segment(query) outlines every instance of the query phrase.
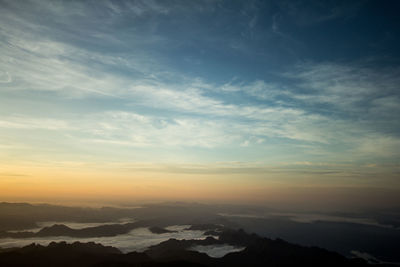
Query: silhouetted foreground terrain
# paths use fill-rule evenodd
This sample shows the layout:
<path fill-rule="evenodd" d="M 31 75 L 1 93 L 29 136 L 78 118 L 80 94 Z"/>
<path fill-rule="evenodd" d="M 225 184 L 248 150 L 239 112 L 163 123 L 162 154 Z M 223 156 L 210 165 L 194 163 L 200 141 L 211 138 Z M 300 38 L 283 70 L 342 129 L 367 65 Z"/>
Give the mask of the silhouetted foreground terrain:
<path fill-rule="evenodd" d="M 63 242 L 51 243 L 47 246 L 33 244 L 22 248 L 14 249 L 5 249 L 0 252 L 0 266 L 111 266 L 220 266 L 350 266 L 371 266 L 361 259 L 348 259 L 339 254 L 315 247 L 305 247 L 294 245 L 279 239 L 275 240 L 260 237 L 254 234 L 248 234 L 241 230 L 231 230 L 227 229 L 219 233 L 219 240 L 212 237 L 202 240 L 178 240 L 172 239 L 151 247 L 143 253 L 134 252 L 123 254 L 118 249 L 94 243 L 83 243 L 77 242 L 70 244 Z M 213 258 L 204 253 L 188 250 L 192 247 L 197 245 L 206 246 L 217 245 L 220 244 L 228 244 L 246 247 L 243 251 L 230 253 L 221 258 Z M 378 266 L 390 266 L 381 264 Z"/>
<path fill-rule="evenodd" d="M 135 249 L 141 247 L 129 244 L 140 244 L 139 240 L 127 242 L 140 234 L 130 232 L 140 228 L 157 235 L 166 235 L 177 232 L 168 226 L 183 226 L 190 230 L 202 230 L 201 236 L 221 236 L 221 231 L 228 229 L 243 229 L 247 232 L 270 238 L 280 238 L 296 244 L 308 247 L 315 246 L 338 252 L 347 257 L 358 256 L 368 259 L 371 263 L 400 261 L 400 250 L 398 245 L 400 241 L 400 229 L 396 228 L 396 222 L 400 221 L 397 211 L 388 215 L 377 214 L 383 219 L 363 223 L 364 218 L 376 218 L 367 214 L 337 214 L 319 213 L 323 217 L 329 215 L 344 218 L 344 221 L 328 221 L 324 219 L 308 222 L 299 222 L 292 219 L 291 215 L 281 215 L 275 210 L 264 207 L 241 206 L 235 205 L 207 205 L 192 203 L 165 203 L 146 205 L 130 208 L 113 208 L 109 207 L 97 209 L 89 208 L 56 206 L 43 204 L 35 205 L 24 203 L 0 203 L 0 236 L 1 246 L 0 251 L 7 252 L 9 247 L 21 247 L 34 242 L 39 242 L 46 245 L 52 241 L 66 240 L 70 242 L 78 241 L 85 242 L 93 241 L 114 246 L 125 252 L 132 251 L 144 251 Z M 176 252 L 180 261 L 182 255 L 196 255 L 197 252 L 186 250 L 188 247 L 199 244 L 186 241 L 178 241 L 183 250 Z M 250 244 L 224 240 L 226 244 L 247 247 L 240 255 L 247 255 Z M 159 242 L 141 246 L 144 250 L 153 244 L 157 244 L 172 237 L 169 236 Z M 367 258 L 359 254 L 353 254 L 352 250 L 370 254 Z M 213 264 L 223 264 L 224 260 L 210 259 Z M 178 239 L 184 238 L 189 239 L 194 237 L 180 236 L 171 236 Z M 152 255 L 151 261 L 160 260 Z M 210 243 L 223 244 L 208 239 Z M 304 216 L 301 212 L 295 216 Z M 391 224 L 382 225 L 383 221 Z M 369 257 L 371 255 L 376 257 L 380 260 Z M 150 255 L 150 251 L 146 251 L 146 255 Z M 16 262 L 14 266 L 20 266 Z"/>

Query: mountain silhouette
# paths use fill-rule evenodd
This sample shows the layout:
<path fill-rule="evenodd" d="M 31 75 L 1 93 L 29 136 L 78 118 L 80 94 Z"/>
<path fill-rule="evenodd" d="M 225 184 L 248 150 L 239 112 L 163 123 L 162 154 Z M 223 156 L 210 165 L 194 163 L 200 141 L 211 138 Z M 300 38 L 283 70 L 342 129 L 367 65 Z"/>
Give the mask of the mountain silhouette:
<path fill-rule="evenodd" d="M 361 259 L 349 259 L 337 253 L 316 247 L 305 247 L 289 243 L 280 239 L 274 240 L 247 233 L 242 230 L 226 229 L 219 233 L 219 238 L 209 237 L 202 240 L 181 240 L 171 239 L 151 247 L 143 253 L 133 252 L 124 254 L 116 248 L 94 243 L 83 243 L 77 242 L 70 244 L 63 242 L 57 243 L 53 242 L 46 246 L 34 244 L 19 249 L 8 249 L 0 251 L 0 266 L 36 266 L 40 267 L 57 266 L 72 266 L 76 267 L 93 266 L 99 267 L 106 266 L 110 267 L 117 266 L 197 266 L 222 267 L 233 266 L 320 266 L 369 267 L 374 266 Z M 210 246 L 223 244 L 246 247 L 242 251 L 229 253 L 220 258 L 214 258 L 204 254 L 190 249 L 197 245 Z M 65 226 L 59 225 L 52 229 L 66 230 Z M 379 264 L 380 267 L 392 265 Z"/>

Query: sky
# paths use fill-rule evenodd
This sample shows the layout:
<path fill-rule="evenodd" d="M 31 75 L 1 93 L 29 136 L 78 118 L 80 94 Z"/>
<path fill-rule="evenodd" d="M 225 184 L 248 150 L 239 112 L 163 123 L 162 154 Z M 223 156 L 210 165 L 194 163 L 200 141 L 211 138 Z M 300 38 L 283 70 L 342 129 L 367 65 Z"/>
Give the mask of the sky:
<path fill-rule="evenodd" d="M 4 200 L 66 201 L 70 200 L 139 201 L 183 200 L 295 205 L 311 206 L 317 202 L 329 206 L 367 206 L 386 207 L 398 205 L 400 189 L 400 23 L 398 17 L 399 1 L 232 1 L 206 0 L 180 1 L 118 1 L 106 0 L 94 1 L 0 0 L 0 194 Z"/>

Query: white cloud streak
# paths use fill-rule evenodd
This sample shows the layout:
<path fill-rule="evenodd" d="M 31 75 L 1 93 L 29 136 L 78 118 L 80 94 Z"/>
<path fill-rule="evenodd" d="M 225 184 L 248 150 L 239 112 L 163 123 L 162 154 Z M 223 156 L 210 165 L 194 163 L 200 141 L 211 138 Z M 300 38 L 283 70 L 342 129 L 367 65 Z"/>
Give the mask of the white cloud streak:
<path fill-rule="evenodd" d="M 75 114 L 67 119 L 36 117 L 21 113 L 14 116 L 1 116 L 0 123 L 1 128 L 26 129 L 69 130 L 73 137 L 101 144 L 143 147 L 155 147 L 159 146 L 216 148 L 231 145 L 244 148 L 261 148 L 273 143 L 288 143 L 306 144 L 326 153 L 344 154 L 349 151 L 361 158 L 375 151 L 386 151 L 375 155 L 383 157 L 398 156 L 400 149 L 399 138 L 391 133 L 381 131 L 371 124 L 383 117 L 391 124 L 398 124 L 395 114 L 399 112 L 399 98 L 395 93 L 400 83 L 399 69 L 378 71 L 362 65 L 333 63 L 315 64 L 311 63 L 301 64 L 289 70 L 282 78 L 292 80 L 292 84 L 260 80 L 250 81 L 234 81 L 221 85 L 181 74 L 169 69 L 155 56 L 138 49 L 136 53 L 125 54 L 105 53 L 90 50 L 50 36 L 58 34 L 55 29 L 47 35 L 39 35 L 44 31 L 41 25 L 30 18 L 23 18 L 10 14 L 6 16 L 11 22 L 2 21 L 7 27 L 0 27 L 1 38 L 6 41 L 0 45 L 0 80 L 3 93 L 40 92 L 56 98 L 91 99 L 102 99 L 110 103 L 116 100 L 123 100 L 125 105 L 118 109 L 114 107 L 93 111 L 82 116 Z M 42 6 L 38 0 L 37 4 L 52 14 L 61 14 L 60 23 L 67 23 L 73 16 L 80 17 L 85 14 L 83 5 L 76 3 L 74 7 L 54 4 Z M 147 13 L 166 14 L 172 11 L 156 1 L 133 3 L 128 2 L 126 7 L 139 17 Z M 106 31 L 90 33 L 101 41 L 122 45 L 124 41 Z M 109 11 L 107 23 L 113 23 L 113 16 L 127 11 L 111 2 L 105 1 Z M 151 35 L 131 40 L 135 44 L 151 43 L 162 41 L 158 36 Z M 233 101 L 230 97 L 241 93 L 246 96 L 240 102 Z M 332 152 L 330 145 L 341 147 L 338 152 Z M 126 74 L 114 70 L 122 67 Z M 23 30 L 27 24 L 32 33 Z"/>
<path fill-rule="evenodd" d="M 73 129 L 68 122 L 62 120 L 46 118 L 36 118 L 16 116 L 11 116 L 13 117 L 0 118 L 0 128 L 17 129 L 35 129 L 58 130 L 69 130 Z"/>

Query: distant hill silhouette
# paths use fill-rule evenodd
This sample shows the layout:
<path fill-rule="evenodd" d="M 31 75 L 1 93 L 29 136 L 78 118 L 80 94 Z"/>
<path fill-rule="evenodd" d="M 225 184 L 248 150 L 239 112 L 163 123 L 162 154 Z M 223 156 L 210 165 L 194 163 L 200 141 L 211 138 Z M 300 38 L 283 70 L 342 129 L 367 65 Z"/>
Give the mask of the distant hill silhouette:
<path fill-rule="evenodd" d="M 55 224 L 51 226 L 44 228 L 37 232 L 24 231 L 20 232 L 10 232 L 4 231 L 0 232 L 0 238 L 10 237 L 11 238 L 25 238 L 38 237 L 61 236 L 76 237 L 80 238 L 97 237 L 106 237 L 119 235 L 128 233 L 130 231 L 136 228 L 143 227 L 150 227 L 148 228 L 153 234 L 173 233 L 177 231 L 168 230 L 164 228 L 157 226 L 151 226 L 153 222 L 151 221 L 137 221 L 139 222 L 121 224 L 99 225 L 101 226 L 90 227 L 79 229 L 73 229 L 65 225 L 61 224 Z"/>
<path fill-rule="evenodd" d="M 0 202 L 0 238 L 34 238 L 38 237 L 67 236 L 75 238 L 104 237 L 111 237 L 126 234 L 138 227 L 149 227 L 149 230 L 156 234 L 168 233 L 166 227 L 173 225 L 191 225 L 187 229 L 205 231 L 205 235 L 218 236 L 223 228 L 244 229 L 248 232 L 255 233 L 261 236 L 273 238 L 281 238 L 290 242 L 307 246 L 317 246 L 338 252 L 348 257 L 354 256 L 351 251 L 358 251 L 369 254 L 385 262 L 400 262 L 400 255 L 398 245 L 400 241 L 400 230 L 395 228 L 345 222 L 317 221 L 309 223 L 297 222 L 288 217 L 270 214 L 279 211 L 268 208 L 261 207 L 230 205 L 206 205 L 195 203 L 163 203 L 144 205 L 140 207 L 124 208 L 117 208 L 111 207 L 99 208 L 68 207 L 43 204 L 11 203 Z M 376 219 L 380 223 L 395 225 L 398 220 L 398 208 L 397 212 L 385 213 L 344 214 L 340 213 L 329 215 L 336 216 L 344 216 Z M 37 234 L 26 229 L 32 229 L 51 222 L 58 224 L 42 229 Z M 78 229 L 73 229 L 65 225 L 61 225 L 62 222 L 81 223 L 84 228 Z M 90 227 L 84 226 L 85 223 L 95 223 L 100 226 Z M 267 217 L 250 216 L 258 214 L 268 214 Z M 226 216 L 230 214 L 234 216 Z"/>
<path fill-rule="evenodd" d="M 97 237 L 114 236 L 127 233 L 132 230 L 139 227 L 146 227 L 150 225 L 150 222 L 142 221 L 137 222 L 121 224 L 99 225 L 101 226 L 90 227 L 79 229 L 73 229 L 65 225 L 61 224 L 55 224 L 51 226 L 42 228 L 39 232 L 21 231 L 23 232 L 8 232 L 6 231 L 0 232 L 0 238 L 8 237 L 15 238 L 45 237 L 54 236 L 64 236 L 84 238 L 91 237 Z M 151 231 L 154 233 L 163 233 L 172 232 L 162 228 L 153 226 Z"/>
<path fill-rule="evenodd" d="M 151 247 L 146 251 L 142 253 L 135 252 L 123 254 L 117 249 L 94 243 L 78 243 L 68 244 L 64 242 L 56 243 L 50 243 L 47 247 L 34 244 L 18 249 L 8 249 L 0 252 L 0 266 L 36 266 L 40 267 L 57 266 L 72 266 L 76 267 L 91 266 L 101 267 L 124 266 L 141 266 L 145 267 L 160 266 L 207 266 L 211 267 L 246 266 L 322 266 L 369 267 L 373 266 L 360 259 L 349 259 L 337 253 L 314 247 L 304 247 L 292 244 L 279 239 L 275 240 L 260 237 L 254 234 L 248 234 L 241 230 L 226 230 L 220 233 L 219 239 L 209 237 L 203 240 L 178 240 L 172 239 Z M 204 253 L 187 250 L 196 245 L 216 245 L 219 244 L 228 244 L 247 247 L 242 251 L 230 253 L 221 258 L 213 258 Z M 378 266 L 391 266 L 382 264 Z"/>

